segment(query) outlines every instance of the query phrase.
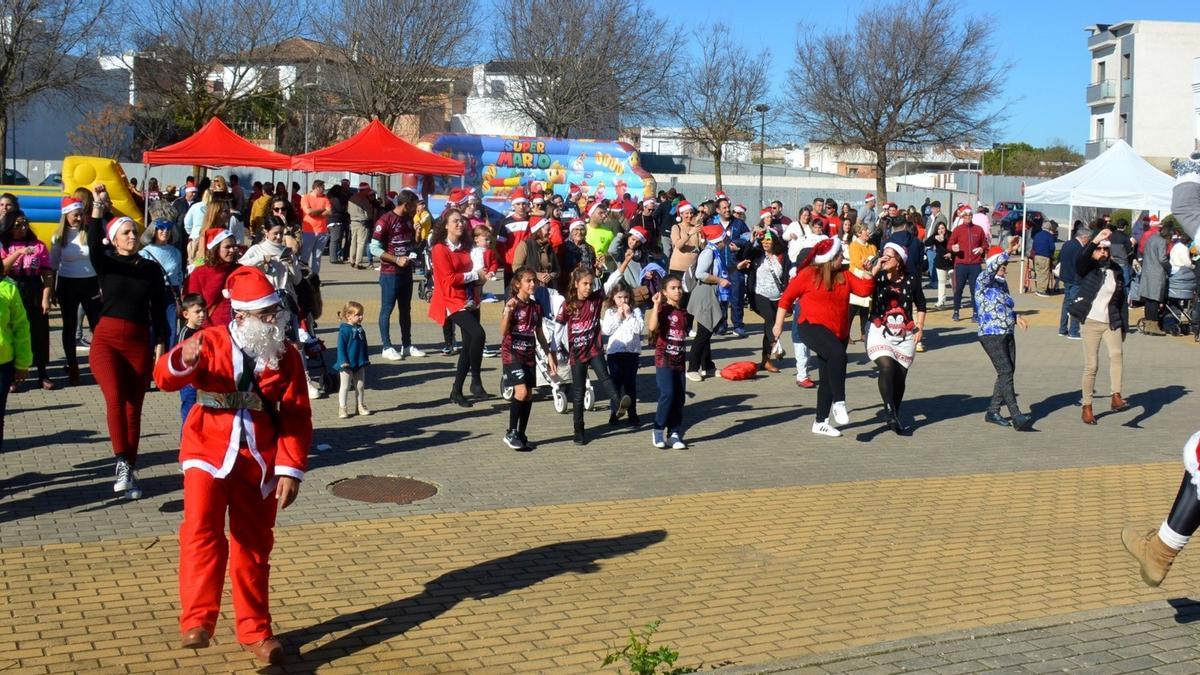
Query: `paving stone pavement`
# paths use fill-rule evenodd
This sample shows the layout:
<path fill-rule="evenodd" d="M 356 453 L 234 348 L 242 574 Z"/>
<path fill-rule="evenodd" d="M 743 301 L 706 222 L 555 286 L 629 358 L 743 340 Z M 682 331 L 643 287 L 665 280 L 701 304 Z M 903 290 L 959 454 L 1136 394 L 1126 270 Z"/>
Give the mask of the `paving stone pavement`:
<path fill-rule="evenodd" d="M 1178 483 L 1180 446 L 1196 425 L 1186 397 L 1197 374 L 1197 346 L 1189 340 L 1129 336 L 1123 393 L 1133 406 L 1086 428 L 1078 422 L 1080 344 L 1056 336 L 1056 300 L 1020 297 L 1034 327 L 1018 336 L 1018 392 L 1037 419 L 1037 433 L 1019 434 L 981 423 L 994 375 L 968 323 L 949 323 L 947 311 L 931 315 L 927 352 L 919 355 L 910 377 L 906 413 L 918 426 L 912 438 L 896 438 L 881 429 L 876 385 L 858 345 L 847 388 L 853 422 L 842 440 L 810 435 L 815 393 L 795 388 L 790 372 L 746 382 L 689 383 L 687 452 L 651 449 L 647 430 L 606 429 L 603 408 L 587 416 L 596 436 L 585 449 L 570 445 L 570 419 L 539 398 L 530 426 L 536 452 L 515 454 L 499 444 L 507 410 L 498 399 L 464 411 L 444 403 L 454 360 L 439 355 L 393 363 L 379 359 L 375 321 L 365 322 L 374 355 L 368 378 L 370 417 L 338 420 L 333 399 L 314 401 L 316 440 L 334 449 L 314 456 L 298 503 L 280 516 L 273 585 L 279 631 L 302 639 L 299 671 L 597 670 L 601 653 L 631 627 L 662 616 L 662 639 L 678 645 L 689 664 L 761 664 L 951 630 L 1173 600 L 1193 578 L 1185 553 L 1164 592 L 1138 585 L 1114 537 L 1124 520 L 1160 521 Z M 6 572 L 0 586 L 0 667 L 26 671 L 202 669 L 222 671 L 247 665 L 229 646 L 195 658 L 175 651 L 174 537 L 182 502 L 177 464 L 177 397 L 154 391 L 147 396 L 141 470 L 146 497 L 136 503 L 114 498 L 101 395 L 95 385 L 11 396 L 0 473 L 0 553 Z M 408 506 L 355 503 L 332 496 L 328 485 L 360 474 L 413 476 L 438 485 L 436 497 Z M 372 318 L 379 304 L 373 274 L 334 267 L 329 274 L 322 338 L 334 344 L 337 308 L 347 299 L 361 300 Z M 758 337 L 716 343 L 717 363 L 754 357 Z M 432 349 L 440 333 L 414 301 L 416 344 Z M 639 395 L 643 420 L 653 414 L 654 376 L 645 354 Z M 389 623 L 400 610 L 418 617 L 364 633 L 355 621 Z M 513 563 L 564 568 L 544 575 L 513 572 Z M 929 564 L 950 560 L 965 577 L 947 577 Z M 495 392 L 499 363 L 485 360 L 485 383 Z M 451 582 L 485 589 L 448 595 L 438 583 Z M 110 616 L 112 607 L 136 609 L 146 620 Z M 1129 625 L 1144 626 L 1160 619 L 1138 609 Z M 137 580 L 113 598 L 115 584 L 133 574 Z M 496 325 L 497 307 L 485 305 L 485 325 Z M 809 547 L 814 540 L 835 548 L 842 557 Z M 1107 373 L 1102 364 L 1097 393 L 1107 395 Z M 1010 586 L 1011 595 L 995 592 L 997 578 Z M 1147 654 L 1118 654 L 1131 665 Z M 365 647 L 349 648 L 339 631 Z"/>

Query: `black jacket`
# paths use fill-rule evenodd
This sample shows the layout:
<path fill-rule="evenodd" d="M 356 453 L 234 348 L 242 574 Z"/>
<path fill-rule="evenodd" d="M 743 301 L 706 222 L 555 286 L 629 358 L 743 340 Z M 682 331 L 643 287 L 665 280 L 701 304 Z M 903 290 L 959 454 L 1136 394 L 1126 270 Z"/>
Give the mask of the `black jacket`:
<path fill-rule="evenodd" d="M 1128 332 L 1128 308 L 1123 280 L 1123 269 L 1111 259 L 1103 265 L 1091 257 L 1096 248 L 1096 243 L 1090 243 L 1083 247 L 1075 261 L 1074 269 L 1077 275 L 1078 292 L 1068 311 L 1069 315 L 1081 323 L 1085 322 L 1097 295 L 1104 282 L 1106 271 L 1112 271 L 1115 276 L 1116 287 L 1108 305 L 1109 327 L 1113 330 L 1121 330 L 1123 336 Z"/>

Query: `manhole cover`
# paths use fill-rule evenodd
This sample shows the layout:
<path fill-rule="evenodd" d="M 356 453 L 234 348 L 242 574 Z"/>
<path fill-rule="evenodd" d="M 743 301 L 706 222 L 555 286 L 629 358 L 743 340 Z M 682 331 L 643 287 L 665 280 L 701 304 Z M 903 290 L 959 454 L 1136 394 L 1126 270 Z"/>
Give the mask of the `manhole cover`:
<path fill-rule="evenodd" d="M 354 478 L 341 480 L 330 485 L 331 492 L 340 498 L 373 503 L 386 503 L 407 504 L 434 496 L 437 492 L 437 488 L 431 484 L 409 478 L 386 476 L 361 476 Z"/>

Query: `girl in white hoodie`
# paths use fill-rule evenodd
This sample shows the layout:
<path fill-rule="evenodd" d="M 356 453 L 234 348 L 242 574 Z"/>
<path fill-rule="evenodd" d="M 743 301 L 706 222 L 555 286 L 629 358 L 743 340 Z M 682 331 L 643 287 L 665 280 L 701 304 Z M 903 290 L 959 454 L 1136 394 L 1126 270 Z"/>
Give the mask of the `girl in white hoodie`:
<path fill-rule="evenodd" d="M 636 428 L 640 423 L 636 407 L 637 396 L 636 383 L 644 323 L 641 309 L 633 305 L 633 294 L 630 288 L 624 281 L 620 281 L 607 299 L 602 309 L 601 332 L 608 337 L 606 348 L 606 357 L 609 373 L 620 400 L 620 406 L 610 414 L 610 424 L 615 424 L 621 412 L 627 409 L 631 426 Z"/>

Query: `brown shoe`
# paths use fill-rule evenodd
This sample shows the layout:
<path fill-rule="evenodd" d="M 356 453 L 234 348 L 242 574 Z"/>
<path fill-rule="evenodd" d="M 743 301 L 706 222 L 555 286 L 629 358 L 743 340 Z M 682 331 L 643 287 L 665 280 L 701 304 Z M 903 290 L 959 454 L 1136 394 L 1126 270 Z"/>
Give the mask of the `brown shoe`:
<path fill-rule="evenodd" d="M 182 648 L 198 649 L 209 647 L 211 636 L 209 631 L 202 627 L 195 627 L 182 632 Z"/>
<path fill-rule="evenodd" d="M 779 373 L 780 369 L 774 365 L 772 361 L 768 360 L 763 362 L 762 369 L 770 373 Z"/>
<path fill-rule="evenodd" d="M 1090 425 L 1096 425 L 1097 423 L 1093 412 L 1093 408 L 1091 404 L 1086 404 L 1082 406 L 1082 423 Z"/>
<path fill-rule="evenodd" d="M 1126 403 L 1119 392 L 1114 392 L 1111 397 L 1111 410 L 1116 411 L 1124 410 L 1128 407 Z"/>
<path fill-rule="evenodd" d="M 1127 526 L 1122 530 L 1121 535 L 1122 542 L 1126 550 L 1139 562 L 1141 577 L 1148 586 L 1157 587 L 1162 583 L 1179 551 L 1168 546 L 1158 537 L 1157 530 L 1152 529 L 1144 534 L 1139 534 L 1139 530 L 1134 526 Z"/>
<path fill-rule="evenodd" d="M 282 662 L 284 657 L 284 652 L 281 644 L 275 637 L 269 637 L 252 644 L 243 644 L 242 646 L 245 651 L 252 653 L 257 660 L 265 664 L 278 664 Z"/>

